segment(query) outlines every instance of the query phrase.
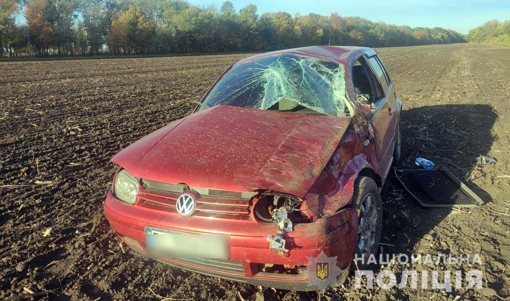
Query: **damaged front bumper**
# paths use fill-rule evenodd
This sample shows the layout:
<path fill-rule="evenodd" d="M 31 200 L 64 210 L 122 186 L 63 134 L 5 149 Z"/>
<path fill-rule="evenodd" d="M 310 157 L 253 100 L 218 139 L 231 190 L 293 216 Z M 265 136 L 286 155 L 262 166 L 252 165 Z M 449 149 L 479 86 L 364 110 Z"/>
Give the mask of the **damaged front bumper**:
<path fill-rule="evenodd" d="M 337 257 L 337 266 L 347 274 L 354 254 L 357 226 L 357 213 L 354 209 L 346 208 L 328 217 L 321 218 L 312 223 L 294 224 L 291 232 L 285 232 L 281 234 L 286 252 L 279 252 L 271 249 L 272 242 L 267 239 L 275 233 L 275 223 L 261 223 L 254 220 L 224 220 L 194 217 L 183 217 L 178 214 L 129 205 L 118 200 L 109 192 L 104 204 L 104 210 L 110 224 L 114 230 L 129 247 L 143 254 L 147 254 L 145 228 L 152 227 L 177 232 L 193 234 L 218 234 L 228 236 L 230 254 L 228 260 L 196 258 L 158 258 L 160 261 L 189 270 L 208 275 L 250 284 L 283 289 L 303 291 L 315 290 L 319 288 L 308 285 L 309 277 L 314 277 L 308 273 L 309 258 L 317 258 L 322 251 L 329 257 Z"/>

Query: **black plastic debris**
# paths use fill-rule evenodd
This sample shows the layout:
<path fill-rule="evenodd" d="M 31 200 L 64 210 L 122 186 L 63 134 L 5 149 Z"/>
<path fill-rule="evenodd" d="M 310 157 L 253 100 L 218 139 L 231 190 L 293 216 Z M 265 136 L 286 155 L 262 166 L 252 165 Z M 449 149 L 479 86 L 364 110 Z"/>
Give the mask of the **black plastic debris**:
<path fill-rule="evenodd" d="M 402 169 L 394 168 L 395 175 L 401 183 L 406 191 L 424 207 L 473 207 L 483 205 L 483 201 L 467 186 L 463 183 L 444 167 L 440 166 L 439 168 L 434 170 L 416 169 Z"/>

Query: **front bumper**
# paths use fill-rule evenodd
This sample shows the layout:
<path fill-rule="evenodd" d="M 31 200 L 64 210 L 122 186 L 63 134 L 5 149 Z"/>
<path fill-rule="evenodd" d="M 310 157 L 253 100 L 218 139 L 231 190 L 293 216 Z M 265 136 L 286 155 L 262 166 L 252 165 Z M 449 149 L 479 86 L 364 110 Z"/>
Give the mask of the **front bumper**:
<path fill-rule="evenodd" d="M 337 266 L 347 274 L 353 257 L 356 238 L 357 224 L 357 212 L 353 209 L 344 209 L 329 217 L 320 219 L 312 223 L 294 225 L 293 231 L 286 233 L 286 246 L 290 251 L 284 256 L 270 250 L 266 236 L 276 234 L 276 225 L 263 223 L 252 220 L 224 220 L 194 217 L 185 217 L 174 213 L 127 204 L 116 199 L 110 191 L 104 203 L 105 214 L 111 226 L 127 245 L 136 251 L 146 255 L 145 238 L 145 226 L 181 232 L 205 234 L 209 233 L 229 235 L 230 239 L 230 260 L 167 258 L 161 259 L 166 263 L 199 273 L 250 284 L 289 290 L 306 291 L 320 289 L 308 284 L 308 273 L 296 274 L 282 274 L 266 272 L 261 268 L 266 264 L 306 267 L 309 263 L 309 258 L 315 258 L 323 251 L 326 256 L 331 257 L 337 256 Z"/>

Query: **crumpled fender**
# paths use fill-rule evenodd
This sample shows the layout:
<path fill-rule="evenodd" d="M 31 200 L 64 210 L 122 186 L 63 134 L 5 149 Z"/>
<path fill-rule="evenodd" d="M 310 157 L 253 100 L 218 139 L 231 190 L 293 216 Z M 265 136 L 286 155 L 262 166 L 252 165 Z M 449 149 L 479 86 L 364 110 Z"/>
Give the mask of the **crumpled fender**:
<path fill-rule="evenodd" d="M 339 209 L 351 204 L 354 191 L 354 185 L 355 181 L 359 174 L 363 169 L 367 168 L 374 170 L 373 165 L 369 162 L 364 154 L 360 154 L 360 155 L 353 157 L 346 165 L 343 172 L 338 181 L 338 186 L 339 188 L 336 193 L 330 196 L 324 196 L 324 210 L 323 215 L 328 216 L 334 214 Z"/>
<path fill-rule="evenodd" d="M 342 173 L 337 179 L 334 184 L 334 189 L 328 194 L 323 194 L 309 193 L 305 198 L 308 212 L 308 216 L 312 215 L 318 218 L 325 216 L 330 216 L 335 213 L 340 209 L 351 204 L 354 191 L 354 183 L 359 174 L 362 170 L 367 168 L 373 171 L 376 170 L 363 153 L 352 158 L 345 166 Z"/>

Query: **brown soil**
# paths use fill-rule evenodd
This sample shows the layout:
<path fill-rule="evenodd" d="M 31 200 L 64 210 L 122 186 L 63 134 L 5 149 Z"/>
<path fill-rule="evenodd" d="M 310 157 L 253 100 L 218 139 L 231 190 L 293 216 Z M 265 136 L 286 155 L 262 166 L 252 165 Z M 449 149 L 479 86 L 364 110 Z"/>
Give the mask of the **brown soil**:
<path fill-rule="evenodd" d="M 85 300 L 223 299 L 234 300 L 307 300 L 322 297 L 315 292 L 302 293 L 259 288 L 201 275 L 147 260 L 124 247 L 112 232 L 102 212 L 102 203 L 116 167 L 108 161 L 116 153 L 131 143 L 172 121 L 190 113 L 193 104 L 228 66 L 245 55 L 208 56 L 9 62 L 0 62 L 0 231 L 0 299 Z M 385 221 L 382 242 L 382 254 L 450 254 L 458 257 L 462 254 L 481 254 L 485 290 L 454 289 L 450 294 L 436 290 L 390 289 L 355 289 L 353 277 L 341 288 L 329 289 L 321 296 L 325 299 L 403 299 L 452 300 L 459 295 L 464 299 L 498 299 L 510 297 L 510 185 L 509 151 L 510 135 L 510 82 L 510 49 L 479 45 L 450 45 L 380 49 L 380 54 L 397 86 L 398 95 L 404 102 L 402 121 L 404 161 L 400 165 L 412 167 L 415 156 L 422 156 L 447 167 L 479 193 L 486 203 L 483 207 L 468 209 L 425 209 L 419 206 L 390 178 L 383 191 Z M 498 158 L 498 163 L 481 167 L 476 165 L 478 155 L 488 155 Z M 395 264 L 383 268 L 397 273 L 403 269 L 435 270 L 434 266 L 406 267 Z M 464 264 L 457 268 L 466 271 L 471 268 Z"/>

